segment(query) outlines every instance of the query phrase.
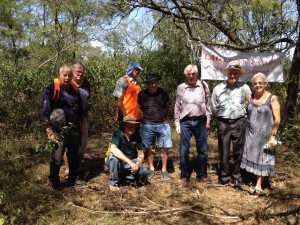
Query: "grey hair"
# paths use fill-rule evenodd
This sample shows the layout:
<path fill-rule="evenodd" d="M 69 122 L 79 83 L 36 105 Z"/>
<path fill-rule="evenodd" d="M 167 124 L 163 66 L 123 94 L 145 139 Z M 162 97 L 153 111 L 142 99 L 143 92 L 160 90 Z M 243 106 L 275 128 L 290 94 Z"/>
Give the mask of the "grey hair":
<path fill-rule="evenodd" d="M 198 69 L 197 65 L 189 64 L 191 65 L 186 66 L 184 70 L 184 74 L 186 75 L 187 73 L 192 71 L 193 72 L 197 73 L 198 75 Z"/>
<path fill-rule="evenodd" d="M 267 84 L 268 82 L 267 78 L 266 78 L 265 74 L 264 74 L 260 72 L 256 74 L 252 77 L 251 82 L 253 83 L 255 79 L 260 78 L 264 81 L 263 82 Z"/>
<path fill-rule="evenodd" d="M 84 65 L 82 64 L 84 63 L 79 62 L 77 63 L 75 63 L 72 67 L 73 70 L 78 67 L 79 68 L 85 69 Z"/>
<path fill-rule="evenodd" d="M 72 73 L 72 70 L 70 66 L 66 65 L 62 65 L 59 69 L 59 72 L 60 74 L 63 70 L 67 69 L 71 71 Z"/>

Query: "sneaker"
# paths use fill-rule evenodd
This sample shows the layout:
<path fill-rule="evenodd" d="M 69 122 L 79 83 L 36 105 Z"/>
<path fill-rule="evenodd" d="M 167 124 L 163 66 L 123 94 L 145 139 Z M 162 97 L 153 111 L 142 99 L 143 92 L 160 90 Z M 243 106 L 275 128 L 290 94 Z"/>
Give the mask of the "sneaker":
<path fill-rule="evenodd" d="M 163 171 L 165 172 L 162 172 L 162 176 L 164 180 L 171 180 L 171 177 L 167 171 Z"/>
<path fill-rule="evenodd" d="M 109 185 L 110 191 L 113 192 L 117 192 L 121 189 L 117 186 Z"/>
<path fill-rule="evenodd" d="M 188 187 L 189 183 L 189 180 L 186 178 L 182 178 L 180 182 L 182 187 Z"/>
<path fill-rule="evenodd" d="M 155 173 L 153 170 L 149 170 L 148 175 L 148 179 L 152 179 L 154 177 Z"/>

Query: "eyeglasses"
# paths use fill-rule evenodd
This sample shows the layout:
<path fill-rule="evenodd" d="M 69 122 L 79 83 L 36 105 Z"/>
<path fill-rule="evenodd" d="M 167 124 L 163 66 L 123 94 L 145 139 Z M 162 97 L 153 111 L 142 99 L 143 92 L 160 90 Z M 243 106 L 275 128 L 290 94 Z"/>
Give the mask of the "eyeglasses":
<path fill-rule="evenodd" d="M 254 87 L 256 85 L 264 85 L 266 83 L 264 82 L 253 82 Z"/>

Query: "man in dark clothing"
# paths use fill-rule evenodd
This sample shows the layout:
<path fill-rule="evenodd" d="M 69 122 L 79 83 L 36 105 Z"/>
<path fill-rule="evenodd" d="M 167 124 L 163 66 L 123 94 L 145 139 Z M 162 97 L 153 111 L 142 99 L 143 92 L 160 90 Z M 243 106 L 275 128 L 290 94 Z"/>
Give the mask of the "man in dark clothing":
<path fill-rule="evenodd" d="M 159 147 L 162 151 L 162 175 L 164 180 L 170 180 L 171 178 L 167 170 L 168 149 L 172 147 L 172 143 L 170 126 L 167 119 L 169 111 L 168 102 L 169 104 L 169 95 L 163 88 L 159 87 L 159 80 L 161 80 L 160 76 L 156 74 L 150 74 L 146 76 L 146 81 L 147 89 L 141 91 L 138 95 L 138 104 L 143 114 L 142 122 L 143 124 L 141 131 L 142 131 L 142 135 L 143 143 L 147 149 L 148 153 L 148 160 L 150 168 L 148 178 L 151 179 L 154 175 L 153 154 L 149 148 L 154 145 L 156 137 L 157 137 Z"/>
<path fill-rule="evenodd" d="M 85 115 L 88 115 L 89 104 L 90 94 L 90 84 L 86 78 L 85 77 L 85 69 L 83 64 L 81 63 L 77 63 L 72 66 L 73 76 L 72 80 L 73 84 L 77 86 L 80 96 L 81 96 L 82 106 Z M 86 117 L 85 116 L 82 122 L 82 137 L 80 151 L 80 165 L 81 165 L 84 155 L 87 144 L 88 134 L 88 118 Z M 65 153 L 64 158 L 64 159 L 66 167 L 65 174 L 68 175 L 69 173 L 69 165 L 68 160 L 66 155 Z"/>
<path fill-rule="evenodd" d="M 74 185 L 78 175 L 79 159 L 79 148 L 81 144 L 81 125 L 84 114 L 82 107 L 81 99 L 79 94 L 77 88 L 71 85 L 72 75 L 72 71 L 70 67 L 66 66 L 60 68 L 58 80 L 49 84 L 46 89 L 43 97 L 42 110 L 42 119 L 45 125 L 48 139 L 51 143 L 52 152 L 50 162 L 50 171 L 49 180 L 54 189 L 59 189 L 61 185 L 59 177 L 59 172 L 65 150 L 68 149 L 67 154 L 70 170 L 68 178 L 68 185 Z M 53 114 L 57 112 L 57 109 L 62 109 L 60 110 L 64 115 L 65 123 L 60 126 L 56 126 L 57 123 L 54 121 L 57 117 Z M 55 91 L 56 95 L 53 95 Z"/>

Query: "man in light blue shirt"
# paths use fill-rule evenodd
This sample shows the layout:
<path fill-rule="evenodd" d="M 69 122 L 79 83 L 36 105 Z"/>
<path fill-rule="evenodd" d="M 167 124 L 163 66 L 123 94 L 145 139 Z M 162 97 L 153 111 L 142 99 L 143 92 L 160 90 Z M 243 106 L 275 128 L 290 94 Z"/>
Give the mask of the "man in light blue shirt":
<path fill-rule="evenodd" d="M 230 181 L 229 161 L 230 153 L 230 146 L 232 141 L 233 148 L 234 168 L 232 174 L 234 184 L 234 188 L 238 190 L 242 190 L 242 181 L 240 171 L 241 160 L 245 139 L 245 121 L 246 111 L 245 104 L 247 96 L 251 95 L 251 91 L 248 85 L 238 82 L 239 78 L 247 72 L 241 68 L 239 61 L 232 61 L 223 71 L 227 72 L 227 81 L 219 84 L 214 88 L 211 98 L 212 104 L 212 110 L 218 119 L 217 124 L 219 159 L 219 179 L 218 183 L 224 185 Z"/>

